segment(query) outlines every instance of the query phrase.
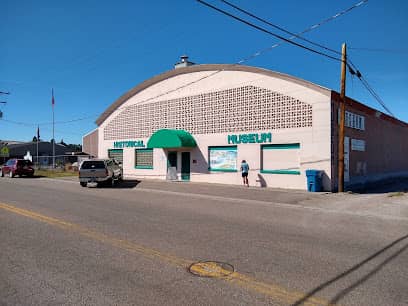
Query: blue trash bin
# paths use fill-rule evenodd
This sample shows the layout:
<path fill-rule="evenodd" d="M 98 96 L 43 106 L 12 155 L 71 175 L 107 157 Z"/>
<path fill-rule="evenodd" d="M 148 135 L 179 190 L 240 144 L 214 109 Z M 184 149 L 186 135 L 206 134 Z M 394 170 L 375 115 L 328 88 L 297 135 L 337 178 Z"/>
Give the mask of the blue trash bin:
<path fill-rule="evenodd" d="M 318 170 L 306 170 L 307 182 L 307 190 L 310 192 L 318 192 L 322 191 L 322 171 Z"/>

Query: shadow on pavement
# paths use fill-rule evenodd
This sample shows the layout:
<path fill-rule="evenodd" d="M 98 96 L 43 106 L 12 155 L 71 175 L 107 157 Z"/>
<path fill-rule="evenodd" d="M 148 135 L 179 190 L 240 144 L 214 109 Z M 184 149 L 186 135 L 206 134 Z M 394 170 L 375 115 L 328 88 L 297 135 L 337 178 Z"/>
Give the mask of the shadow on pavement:
<path fill-rule="evenodd" d="M 135 180 L 124 180 L 115 183 L 113 187 L 110 182 L 89 183 L 85 186 L 84 187 L 92 188 L 105 189 L 131 189 L 136 187 L 141 181 Z"/>
<path fill-rule="evenodd" d="M 120 182 L 113 188 L 122 189 L 128 189 L 136 187 L 137 185 L 141 183 L 141 181 L 139 180 L 124 180 Z"/>
<path fill-rule="evenodd" d="M 356 193 L 367 194 L 389 193 L 392 192 L 408 192 L 408 177 L 404 178 L 396 178 L 383 181 L 354 187 L 350 188 L 350 190 Z"/>
<path fill-rule="evenodd" d="M 408 235 L 405 235 L 394 241 L 380 250 L 350 268 L 337 276 L 322 284 L 317 287 L 309 292 L 303 297 L 291 305 L 293 306 L 297 306 L 301 305 L 316 294 L 326 288 L 338 281 L 357 271 L 364 265 L 368 263 L 386 251 L 407 239 Z M 351 292 L 356 288 L 365 282 L 377 273 L 387 264 L 393 260 L 397 257 L 402 253 L 408 249 L 408 241 L 403 246 L 390 255 L 384 260 L 371 269 L 371 271 L 361 277 L 356 281 L 346 288 L 342 290 L 338 293 L 330 300 L 329 304 L 332 305 L 337 303 L 344 297 Z"/>

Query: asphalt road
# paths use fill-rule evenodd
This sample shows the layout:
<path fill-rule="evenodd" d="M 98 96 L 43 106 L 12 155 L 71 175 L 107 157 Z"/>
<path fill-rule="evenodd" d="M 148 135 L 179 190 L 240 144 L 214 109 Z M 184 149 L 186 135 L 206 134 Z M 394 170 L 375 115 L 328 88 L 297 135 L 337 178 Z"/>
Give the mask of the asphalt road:
<path fill-rule="evenodd" d="M 187 183 L 141 182 L 127 182 L 117 188 L 81 188 L 76 181 L 43 179 L 1 178 L 0 183 L 0 305 L 325 305 L 329 304 L 350 305 L 408 305 L 408 194 L 375 194 L 365 195 L 343 194 L 312 194 L 303 192 Z M 188 271 L 190 265 L 202 261 L 212 261 L 230 264 L 234 269 L 233 274 L 229 265 L 210 264 L 195 266 L 194 271 L 211 277 L 197 277 Z"/>

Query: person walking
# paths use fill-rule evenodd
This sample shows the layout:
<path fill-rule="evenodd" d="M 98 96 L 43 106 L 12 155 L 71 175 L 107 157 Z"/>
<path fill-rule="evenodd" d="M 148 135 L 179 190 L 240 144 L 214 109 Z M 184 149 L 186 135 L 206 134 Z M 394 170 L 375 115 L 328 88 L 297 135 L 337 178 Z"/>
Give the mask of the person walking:
<path fill-rule="evenodd" d="M 249 166 L 246 160 L 242 160 L 241 166 L 240 168 L 242 175 L 244 187 L 246 185 L 248 187 L 249 187 L 248 178 Z"/>

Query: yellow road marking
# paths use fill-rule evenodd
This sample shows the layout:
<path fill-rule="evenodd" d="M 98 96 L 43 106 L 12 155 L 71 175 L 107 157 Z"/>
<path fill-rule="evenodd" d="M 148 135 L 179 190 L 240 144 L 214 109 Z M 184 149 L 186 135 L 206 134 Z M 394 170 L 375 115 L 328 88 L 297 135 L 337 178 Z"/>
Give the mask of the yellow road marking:
<path fill-rule="evenodd" d="M 0 202 L 0 208 L 7 211 L 20 215 L 66 230 L 74 232 L 81 235 L 110 245 L 121 249 L 140 254 L 152 259 L 160 260 L 178 267 L 187 268 L 194 262 L 182 258 L 160 252 L 129 241 L 116 238 L 88 229 L 79 225 L 43 215 L 35 212 L 19 208 Z M 223 271 L 223 267 L 217 267 L 218 272 L 221 276 L 216 278 L 233 284 L 247 290 L 265 295 L 276 301 L 292 304 L 304 297 L 304 293 L 289 290 L 277 285 L 265 283 L 256 279 L 237 272 Z M 319 298 L 309 297 L 302 305 L 312 306 L 319 305 L 330 305 L 327 301 Z"/>

